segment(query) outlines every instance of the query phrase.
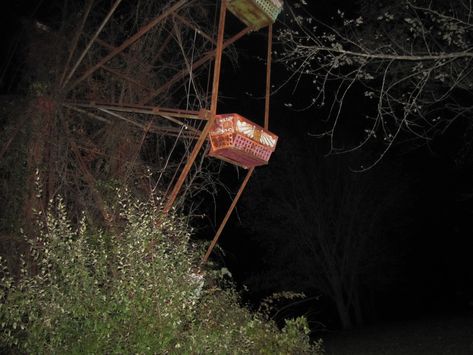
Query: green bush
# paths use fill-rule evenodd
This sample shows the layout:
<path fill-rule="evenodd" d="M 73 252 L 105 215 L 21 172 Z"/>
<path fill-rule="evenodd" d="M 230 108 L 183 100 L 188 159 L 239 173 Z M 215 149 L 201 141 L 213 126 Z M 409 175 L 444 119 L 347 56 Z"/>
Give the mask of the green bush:
<path fill-rule="evenodd" d="M 181 218 L 171 215 L 164 216 L 158 209 L 147 203 L 134 202 L 128 198 L 121 198 L 120 219 L 114 233 L 91 233 L 83 221 L 76 230 L 69 221 L 63 204 L 60 200 L 38 226 L 38 236 L 31 240 L 31 260 L 23 262 L 20 277 L 13 279 L 3 266 L 1 283 L 0 324 L 1 351 L 36 353 L 140 353 L 210 353 L 223 354 L 228 353 L 297 354 L 321 352 L 320 343 L 310 345 L 307 324 L 303 317 L 288 322 L 281 332 L 272 323 L 240 306 L 234 290 L 218 288 L 215 280 L 205 279 L 194 271 L 200 255 L 189 249 L 189 229 Z"/>

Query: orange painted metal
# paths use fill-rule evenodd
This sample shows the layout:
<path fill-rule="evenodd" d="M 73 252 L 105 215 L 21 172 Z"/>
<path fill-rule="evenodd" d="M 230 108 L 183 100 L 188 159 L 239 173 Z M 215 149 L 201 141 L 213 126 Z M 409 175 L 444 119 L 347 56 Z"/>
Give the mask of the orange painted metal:
<path fill-rule="evenodd" d="M 81 35 L 85 24 L 89 14 L 93 6 L 94 0 L 87 0 L 87 2 L 83 16 L 81 21 L 75 32 L 74 38 L 73 38 L 71 47 L 70 48 L 68 57 L 64 66 L 64 70 L 60 80 L 61 87 L 65 79 L 66 74 L 78 44 Z"/>
<path fill-rule="evenodd" d="M 207 138 L 207 137 L 215 119 L 217 109 L 220 78 L 220 73 L 224 42 L 224 35 L 226 12 L 226 8 L 227 0 L 223 0 L 221 4 L 217 42 L 216 55 L 215 59 L 213 83 L 212 87 L 211 106 L 210 111 L 207 116 L 208 120 L 187 161 L 182 171 L 167 200 L 163 210 L 165 214 L 170 211 L 183 185 L 198 154 Z"/>
<path fill-rule="evenodd" d="M 276 147 L 278 137 L 274 134 L 250 121 L 246 118 L 236 113 L 217 115 L 209 134 L 211 145 L 211 149 L 209 155 L 232 163 L 247 169 L 251 167 L 266 165 Z"/>
<path fill-rule="evenodd" d="M 181 80 L 189 75 L 189 70 L 186 68 L 177 73 L 164 84 L 142 100 L 141 99 L 140 104 L 146 104 L 170 88 L 175 84 Z M 217 49 L 205 53 L 205 55 L 191 64 L 191 67 L 194 71 L 198 68 L 214 59 L 217 54 Z M 247 27 L 242 30 L 230 38 L 225 41 L 222 46 L 222 50 L 226 48 L 234 43 L 245 35 L 251 31 L 251 27 Z"/>
<path fill-rule="evenodd" d="M 266 74 L 266 83 L 265 102 L 264 123 L 264 127 L 266 130 L 269 129 L 269 122 L 270 104 L 271 82 L 271 77 L 272 55 L 272 44 L 273 28 L 271 23 L 268 28 L 268 38 L 267 51 Z"/>
<path fill-rule="evenodd" d="M 192 23 L 185 18 L 177 14 L 174 14 L 174 18 L 178 20 L 188 27 L 192 29 L 201 36 L 203 37 L 213 44 L 216 45 L 216 43 L 212 37 L 206 33 L 200 28 L 196 25 Z"/>
<path fill-rule="evenodd" d="M 202 260 L 202 264 L 206 263 L 217 243 L 236 205 L 245 189 L 248 182 L 253 173 L 255 168 L 251 167 L 248 171 L 246 176 L 239 190 L 226 214 L 217 231 L 212 241 L 207 250 L 206 254 Z M 264 120 L 265 130 L 268 130 L 269 120 L 270 92 L 270 88 L 271 82 L 270 78 L 271 68 L 272 35 L 272 26 L 270 25 L 268 32 L 268 45 L 266 81 L 265 109 Z M 226 125 L 223 121 L 222 128 L 228 130 L 232 129 L 228 123 Z M 220 156 L 219 158 L 223 160 L 227 160 L 227 158 Z M 228 145 L 228 141 L 224 143 Z M 233 163 L 235 162 L 229 161 Z"/>
<path fill-rule="evenodd" d="M 91 75 L 98 69 L 105 64 L 114 57 L 123 51 L 134 43 L 152 29 L 159 23 L 163 20 L 186 4 L 188 0 L 180 0 L 172 6 L 168 8 L 161 14 L 157 16 L 153 19 L 147 24 L 142 27 L 133 35 L 128 38 L 118 47 L 117 47 L 111 52 L 103 58 L 95 65 L 84 72 L 76 81 L 69 85 L 69 90 L 75 87 L 81 82 L 87 78 Z"/>
<path fill-rule="evenodd" d="M 211 243 L 208 248 L 206 253 L 201 263 L 206 263 L 213 250 L 219 239 L 221 234 L 229 219 L 247 184 L 254 171 L 254 168 L 249 169 L 245 178 L 239 190 L 226 214 L 215 235 Z"/>
<path fill-rule="evenodd" d="M 136 113 L 140 113 L 158 116 L 169 116 L 174 118 L 200 120 L 207 120 L 205 110 L 197 111 L 164 107 L 148 106 L 129 103 L 106 102 L 96 101 L 82 101 L 78 100 L 74 101 L 70 100 L 71 101 L 65 101 L 66 104 L 81 107 L 103 109 L 110 109 L 108 110 Z"/>
<path fill-rule="evenodd" d="M 65 87 L 71 78 L 90 49 L 101 32 L 112 16 L 116 9 L 120 4 L 123 0 L 116 0 L 112 7 L 102 22 L 97 30 L 88 43 L 85 48 L 82 52 L 75 64 L 72 68 L 70 72 L 63 82 L 61 87 Z"/>

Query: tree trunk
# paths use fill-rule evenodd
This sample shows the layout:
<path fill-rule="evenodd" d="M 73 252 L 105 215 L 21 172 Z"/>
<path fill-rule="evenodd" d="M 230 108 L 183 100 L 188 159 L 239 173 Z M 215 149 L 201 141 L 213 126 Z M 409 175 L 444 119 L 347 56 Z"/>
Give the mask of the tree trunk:
<path fill-rule="evenodd" d="M 362 309 L 361 307 L 360 296 L 358 291 L 355 291 L 354 299 L 353 302 L 353 306 L 355 321 L 357 326 L 359 326 L 363 325 L 364 322 Z"/>
<path fill-rule="evenodd" d="M 353 325 L 349 310 L 349 306 L 347 305 L 345 301 L 342 293 L 340 289 L 339 292 L 336 292 L 334 299 L 336 306 L 338 314 L 342 327 L 344 330 L 353 328 Z"/>

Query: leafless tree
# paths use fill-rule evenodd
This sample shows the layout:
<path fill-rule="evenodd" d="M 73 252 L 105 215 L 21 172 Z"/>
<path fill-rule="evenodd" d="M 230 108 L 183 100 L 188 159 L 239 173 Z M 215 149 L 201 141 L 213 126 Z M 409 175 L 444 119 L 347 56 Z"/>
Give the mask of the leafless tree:
<path fill-rule="evenodd" d="M 323 22 L 306 9 L 308 1 L 298 1 L 288 10 L 292 15 L 287 25 L 278 35 L 284 47 L 280 53 L 280 61 L 285 64 L 293 79 L 302 86 L 312 85 L 312 95 L 308 106 L 327 106 L 329 128 L 319 134 L 330 136 L 332 153 L 347 152 L 361 148 L 375 140 L 381 140 L 385 145 L 381 153 L 365 170 L 379 162 L 396 141 L 407 139 L 427 141 L 442 133 L 461 117 L 467 120 L 471 136 L 471 97 L 473 86 L 472 60 L 473 56 L 473 5 L 469 0 L 445 1 L 405 0 L 401 1 L 364 1 L 359 1 L 359 16 L 345 13 L 341 8 L 329 23 Z M 341 112 L 348 100 L 366 106 L 362 132 L 356 135 L 359 140 L 349 148 L 340 144 L 337 140 L 338 129 L 348 117 Z"/>
<path fill-rule="evenodd" d="M 390 256 L 387 252 L 390 246 L 388 234 L 391 227 L 399 223 L 398 215 L 405 187 L 402 178 L 386 167 L 381 170 L 375 168 L 364 174 L 351 172 L 348 168 L 350 162 L 346 155 L 318 159 L 293 146 L 290 150 L 286 147 L 268 170 L 257 175 L 250 193 L 252 202 L 246 205 L 248 216 L 257 223 L 250 224 L 250 219 L 245 221 L 259 237 L 264 249 L 262 258 L 268 261 L 261 273 L 247 280 L 249 286 L 268 292 L 275 287 L 297 291 L 319 292 L 333 302 L 343 328 L 350 328 L 356 323 L 363 323 L 364 291 L 375 286 L 380 277 L 386 279 L 392 275 L 389 269 Z M 376 270 L 380 270 L 379 277 L 373 278 Z"/>

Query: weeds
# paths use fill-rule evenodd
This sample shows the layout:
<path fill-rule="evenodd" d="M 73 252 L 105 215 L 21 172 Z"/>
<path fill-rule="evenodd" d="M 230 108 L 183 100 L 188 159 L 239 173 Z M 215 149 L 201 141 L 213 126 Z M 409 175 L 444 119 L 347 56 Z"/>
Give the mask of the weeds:
<path fill-rule="evenodd" d="M 10 352 L 43 353 L 216 353 L 266 353 L 297 354 L 322 352 L 320 344 L 310 345 L 306 319 L 300 318 L 287 322 L 283 330 L 279 331 L 274 323 L 240 306 L 238 296 L 234 290 L 218 288 L 215 281 L 194 272 L 199 255 L 189 247 L 190 231 L 184 219 L 174 215 L 163 215 L 160 209 L 151 203 L 138 202 L 125 195 L 119 197 L 120 229 L 110 234 L 93 232 L 83 219 L 76 228 L 69 221 L 64 203 L 59 199 L 38 222 L 37 236 L 28 238 L 31 248 L 31 258 L 23 258 L 20 275 L 17 279 L 10 276 L 6 267 L 2 267 L 0 317 L 1 335 L 1 350 Z"/>

